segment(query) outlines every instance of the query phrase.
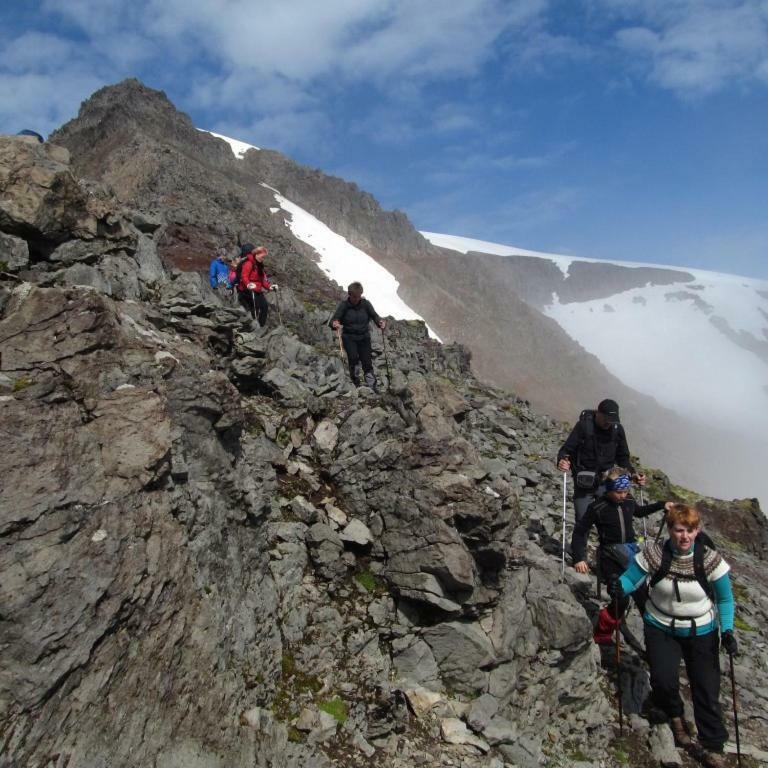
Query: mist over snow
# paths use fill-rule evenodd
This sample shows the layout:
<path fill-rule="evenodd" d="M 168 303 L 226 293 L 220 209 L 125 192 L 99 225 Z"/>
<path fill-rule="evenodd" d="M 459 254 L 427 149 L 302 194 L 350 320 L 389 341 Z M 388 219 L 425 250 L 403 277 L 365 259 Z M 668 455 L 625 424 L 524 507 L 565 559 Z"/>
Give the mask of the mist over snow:
<path fill-rule="evenodd" d="M 599 357 L 606 367 L 626 384 L 657 399 L 660 403 L 694 419 L 737 431 L 745 425 L 768 432 L 768 366 L 765 352 L 762 358 L 735 342 L 739 338 L 768 347 L 764 330 L 768 325 L 768 318 L 760 313 L 760 305 L 768 305 L 753 286 L 725 275 L 697 272 L 694 291 L 685 284 L 677 286 L 647 286 L 623 292 L 606 299 L 562 304 L 555 293 L 552 303 L 543 310 L 586 349 Z"/>
<path fill-rule="evenodd" d="M 694 279 L 666 285 L 648 284 L 592 300 L 562 302 L 555 287 L 550 304 L 540 308 L 626 385 L 655 398 L 660 404 L 705 425 L 723 428 L 736 435 L 763 436 L 768 446 L 768 281 L 714 272 L 683 268 Z M 537 252 L 479 240 L 422 232 L 434 244 L 467 254 L 473 251 L 503 256 L 521 256 L 553 261 L 566 277 L 575 262 L 603 263 L 632 268 L 674 269 L 658 265 L 588 259 Z"/>

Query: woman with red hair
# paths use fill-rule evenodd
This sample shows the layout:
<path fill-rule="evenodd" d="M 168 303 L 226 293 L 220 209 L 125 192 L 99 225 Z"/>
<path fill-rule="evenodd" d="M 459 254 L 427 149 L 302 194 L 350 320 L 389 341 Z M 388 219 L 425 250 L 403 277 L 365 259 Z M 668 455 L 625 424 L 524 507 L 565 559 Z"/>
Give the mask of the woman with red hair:
<path fill-rule="evenodd" d="M 668 715 L 676 744 L 689 747 L 691 740 L 683 715 L 683 704 L 679 691 L 679 664 L 684 661 L 690 684 L 698 741 L 703 748 L 702 763 L 710 768 L 725 768 L 723 748 L 728 737 L 719 700 L 720 678 L 719 647 L 721 642 L 728 654 L 735 655 L 738 649 L 733 630 L 734 602 L 729 573 L 730 567 L 701 531 L 701 518 L 698 510 L 684 504 L 673 504 L 666 512 L 667 540 L 664 544 L 650 543 L 635 558 L 624 574 L 610 585 L 609 591 L 614 599 L 621 599 L 648 581 L 649 587 L 644 616 L 645 644 L 649 663 L 652 703 Z"/>

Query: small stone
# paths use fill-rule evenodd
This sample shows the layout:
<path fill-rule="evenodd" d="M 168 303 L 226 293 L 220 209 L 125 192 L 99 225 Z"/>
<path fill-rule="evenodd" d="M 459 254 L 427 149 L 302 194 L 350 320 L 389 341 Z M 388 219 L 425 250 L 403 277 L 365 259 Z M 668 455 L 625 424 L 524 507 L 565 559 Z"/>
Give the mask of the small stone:
<path fill-rule="evenodd" d="M 372 543 L 373 539 L 370 531 L 366 525 L 357 519 L 352 519 L 339 535 L 344 543 L 350 543 L 359 546 L 366 546 Z"/>
<path fill-rule="evenodd" d="M 465 745 L 470 745 L 479 749 L 485 753 L 489 751 L 490 747 L 488 743 L 478 736 L 471 732 L 463 721 L 457 718 L 443 718 L 441 721 L 441 733 L 443 740 L 450 744 Z"/>

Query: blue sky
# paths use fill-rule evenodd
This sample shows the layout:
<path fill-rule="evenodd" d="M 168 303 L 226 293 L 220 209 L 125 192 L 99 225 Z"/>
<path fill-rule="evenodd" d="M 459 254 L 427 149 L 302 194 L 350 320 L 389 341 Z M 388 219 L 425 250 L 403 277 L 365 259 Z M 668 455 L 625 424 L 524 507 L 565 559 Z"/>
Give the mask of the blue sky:
<path fill-rule="evenodd" d="M 5 0 L 0 10 L 0 133 L 32 127 L 46 134 L 76 114 L 80 102 L 98 88 L 131 76 L 162 90 L 201 127 L 286 153 L 300 162 L 359 183 L 386 207 L 404 210 L 418 228 L 572 255 L 698 267 L 768 278 L 768 1 L 756 0 L 333 0 Z"/>

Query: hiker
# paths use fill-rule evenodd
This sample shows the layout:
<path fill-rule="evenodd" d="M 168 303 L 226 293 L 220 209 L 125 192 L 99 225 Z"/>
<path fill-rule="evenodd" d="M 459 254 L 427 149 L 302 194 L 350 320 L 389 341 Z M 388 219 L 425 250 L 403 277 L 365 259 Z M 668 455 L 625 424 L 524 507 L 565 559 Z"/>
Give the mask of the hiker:
<path fill-rule="evenodd" d="M 586 559 L 587 542 L 590 530 L 594 524 L 599 537 L 598 568 L 603 580 L 608 583 L 618 578 L 626 569 L 639 548 L 634 534 L 633 517 L 644 517 L 664 509 L 671 509 L 673 502 L 657 502 L 640 506 L 630 494 L 631 479 L 626 469 L 616 466 L 607 472 L 605 482 L 606 492 L 590 504 L 585 513 L 574 526 L 571 543 L 574 570 L 582 574 L 588 574 L 589 568 Z M 612 603 L 600 610 L 593 638 L 597 644 L 611 644 L 613 632 L 628 606 L 630 597 L 626 596 L 619 601 L 618 606 Z M 642 615 L 644 608 L 644 592 L 638 591 L 634 597 Z"/>
<path fill-rule="evenodd" d="M 377 383 L 373 368 L 371 353 L 371 342 L 369 324 L 371 320 L 383 331 L 386 326 L 385 321 L 379 316 L 370 302 L 363 297 L 363 286 L 358 282 L 354 282 L 349 285 L 347 298 L 339 303 L 330 323 L 334 330 L 342 329 L 341 337 L 348 361 L 351 378 L 354 386 L 361 386 L 357 367 L 359 363 L 364 373 L 365 384 L 376 391 Z"/>
<path fill-rule="evenodd" d="M 557 468 L 563 472 L 572 472 L 574 487 L 573 497 L 576 523 L 582 518 L 592 501 L 606 492 L 602 481 L 603 473 L 615 464 L 629 471 L 633 480 L 642 486 L 647 482 L 644 473 L 636 473 L 632 466 L 625 431 L 619 420 L 619 406 L 613 399 L 603 399 L 595 410 L 584 410 L 557 455 Z"/>
<path fill-rule="evenodd" d="M 257 321 L 260 327 L 264 327 L 268 317 L 269 306 L 264 293 L 271 290 L 277 290 L 279 286 L 270 282 L 263 265 L 264 259 L 269 251 L 263 246 L 257 247 L 250 243 L 246 243 L 241 246 L 241 261 L 237 268 L 239 275 L 237 286 L 239 303 L 250 313 L 252 318 Z"/>
<path fill-rule="evenodd" d="M 664 544 L 652 542 L 636 555 L 625 573 L 609 585 L 611 596 L 620 600 L 648 581 L 649 591 L 644 617 L 645 644 L 650 671 L 651 702 L 668 716 L 677 746 L 690 747 L 691 740 L 679 691 L 679 668 L 681 657 L 685 664 L 691 690 L 694 715 L 699 744 L 705 749 L 701 762 L 709 768 L 724 768 L 723 747 L 728 737 L 719 700 L 720 679 L 719 640 L 730 655 L 737 655 L 738 648 L 733 628 L 735 606 L 729 574 L 730 568 L 706 535 L 701 532 L 701 517 L 698 510 L 684 504 L 673 504 L 666 514 L 668 539 Z"/>
<path fill-rule="evenodd" d="M 224 248 L 219 248 L 215 257 L 211 263 L 209 269 L 209 281 L 211 288 L 215 291 L 220 288 L 231 288 L 230 275 L 231 265 L 231 260 L 226 257 Z"/>

